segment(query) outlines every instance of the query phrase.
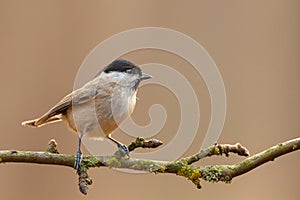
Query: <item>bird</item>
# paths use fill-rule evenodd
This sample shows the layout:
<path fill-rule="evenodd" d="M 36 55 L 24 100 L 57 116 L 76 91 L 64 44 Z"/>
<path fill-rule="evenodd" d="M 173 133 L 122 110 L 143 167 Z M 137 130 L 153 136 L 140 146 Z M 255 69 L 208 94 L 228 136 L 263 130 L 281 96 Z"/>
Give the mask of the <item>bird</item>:
<path fill-rule="evenodd" d="M 79 171 L 82 159 L 81 142 L 83 137 L 93 132 L 96 128 L 100 126 L 105 137 L 117 144 L 117 146 L 121 153 L 129 157 L 129 152 L 128 147 L 112 137 L 111 134 L 118 128 L 120 123 L 132 114 L 136 104 L 137 94 L 138 87 L 141 81 L 152 78 L 152 76 L 142 72 L 141 68 L 128 60 L 122 59 L 116 59 L 97 73 L 95 77 L 80 88 L 73 91 L 64 97 L 48 111 L 40 117 L 35 119 L 22 122 L 22 125 L 32 127 L 39 127 L 53 123 L 62 121 L 65 122 L 72 131 L 77 133 L 78 137 L 78 146 L 75 158 L 74 168 Z"/>

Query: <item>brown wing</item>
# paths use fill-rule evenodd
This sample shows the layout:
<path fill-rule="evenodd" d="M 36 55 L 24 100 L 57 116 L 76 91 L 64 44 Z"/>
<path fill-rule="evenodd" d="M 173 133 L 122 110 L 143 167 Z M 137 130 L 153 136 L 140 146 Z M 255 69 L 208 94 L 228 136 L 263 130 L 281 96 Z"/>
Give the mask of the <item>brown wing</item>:
<path fill-rule="evenodd" d="M 73 105 L 77 105 L 88 102 L 88 101 L 93 100 L 97 95 L 97 91 L 98 83 L 99 82 L 94 79 L 86 84 L 81 88 L 79 89 L 74 91 L 66 96 L 52 108 L 42 116 L 40 118 L 23 122 L 22 125 L 32 126 L 37 127 L 44 125 L 48 123 L 52 123 L 57 121 L 61 121 L 61 115 L 62 115 L 66 114 L 67 110 Z"/>

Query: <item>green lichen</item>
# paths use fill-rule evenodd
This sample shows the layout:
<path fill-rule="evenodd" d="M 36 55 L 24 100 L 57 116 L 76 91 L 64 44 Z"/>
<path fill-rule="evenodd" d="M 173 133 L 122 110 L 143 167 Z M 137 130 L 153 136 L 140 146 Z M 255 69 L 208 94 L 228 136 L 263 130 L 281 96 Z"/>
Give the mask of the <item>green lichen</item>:
<path fill-rule="evenodd" d="M 160 165 L 155 167 L 159 169 L 155 171 L 158 171 L 162 173 L 165 173 L 166 169 L 166 166 Z"/>
<path fill-rule="evenodd" d="M 222 177 L 222 171 L 223 171 L 221 167 L 219 166 L 220 167 L 211 166 L 207 166 L 207 168 L 206 166 L 202 172 L 202 178 L 207 181 L 214 182 L 223 181 L 228 182 L 232 179 L 229 177 L 226 178 Z"/>
<path fill-rule="evenodd" d="M 188 165 L 186 165 L 182 166 L 177 172 L 177 175 L 185 177 L 192 181 L 197 187 L 198 188 L 200 189 L 201 188 L 200 181 L 201 175 L 200 171 Z"/>
<path fill-rule="evenodd" d="M 117 168 L 121 167 L 121 163 L 119 159 L 117 157 L 113 156 L 111 156 L 106 162 L 107 166 L 111 168 L 113 167 Z"/>
<path fill-rule="evenodd" d="M 270 153 L 275 149 L 272 148 L 270 148 L 266 150 L 265 149 L 264 153 Z M 281 146 L 279 143 L 278 146 Z"/>
<path fill-rule="evenodd" d="M 136 170 L 146 170 L 150 168 L 151 168 L 151 163 L 153 166 L 153 163 L 149 161 L 145 160 L 139 160 L 139 161 L 132 165 L 131 166 L 130 168 Z"/>
<path fill-rule="evenodd" d="M 33 153 L 34 152 L 27 151 L 26 152 L 22 152 L 26 155 L 32 155 Z M 17 152 L 12 152 L 13 154 Z M 46 151 L 45 153 L 47 153 Z"/>
<path fill-rule="evenodd" d="M 157 173 L 159 172 L 164 173 L 166 169 L 167 168 L 163 165 L 157 164 L 150 160 L 139 160 L 139 161 L 134 164 L 135 165 L 130 166 L 131 169 L 140 170 L 148 171 L 150 172 Z"/>
<path fill-rule="evenodd" d="M 184 159 L 181 160 L 173 162 L 167 166 L 168 171 L 172 173 L 173 172 L 175 173 L 183 167 L 186 166 L 188 166 L 188 164 L 186 160 Z"/>
<path fill-rule="evenodd" d="M 96 157 L 92 156 L 93 157 L 89 157 L 87 160 L 87 167 L 94 167 L 98 165 L 99 165 L 99 161 Z"/>
<path fill-rule="evenodd" d="M 232 178 L 231 177 L 227 175 L 227 176 L 224 177 L 223 180 L 225 183 L 231 183 Z"/>
<path fill-rule="evenodd" d="M 221 149 L 216 146 L 215 145 L 212 153 L 214 155 L 220 155 L 224 153 L 225 152 L 223 146 Z"/>
<path fill-rule="evenodd" d="M 294 150 L 298 149 L 298 147 L 295 143 L 292 147 L 292 150 Z M 0 160 L 0 162 L 1 162 L 1 161 Z"/>
<path fill-rule="evenodd" d="M 251 160 L 245 160 L 241 162 L 238 166 L 238 168 L 243 168 L 249 166 L 249 165 L 251 162 Z"/>

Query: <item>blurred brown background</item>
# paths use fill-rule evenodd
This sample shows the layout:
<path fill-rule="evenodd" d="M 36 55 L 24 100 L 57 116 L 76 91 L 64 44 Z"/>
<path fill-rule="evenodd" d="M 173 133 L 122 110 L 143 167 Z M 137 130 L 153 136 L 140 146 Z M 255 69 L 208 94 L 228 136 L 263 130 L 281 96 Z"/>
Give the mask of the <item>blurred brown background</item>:
<path fill-rule="evenodd" d="M 155 26 L 174 29 L 190 36 L 204 46 L 219 67 L 226 87 L 228 105 L 227 118 L 219 143 L 231 143 L 240 142 L 249 148 L 252 154 L 283 141 L 300 136 L 300 79 L 300 37 L 300 5 L 299 1 L 183 1 L 62 1 L 8 1 L 0 0 L 0 64 L 1 68 L 0 83 L 1 96 L 0 113 L 0 125 L 1 129 L 0 149 L 43 150 L 51 138 L 56 138 L 61 152 L 74 154 L 76 150 L 77 137 L 69 132 L 63 123 L 55 124 L 38 129 L 32 129 L 20 126 L 21 121 L 39 116 L 58 101 L 62 97 L 72 90 L 75 76 L 82 61 L 97 44 L 114 34 L 136 27 Z M 112 199 L 164 199 L 168 198 L 177 199 L 296 199 L 299 195 L 300 173 L 299 151 L 277 159 L 233 180 L 232 184 L 214 184 L 202 182 L 203 190 L 198 190 L 188 181 L 174 175 L 129 174 L 104 168 L 89 170 L 94 182 L 86 198 L 78 191 L 75 171 L 64 167 L 23 164 L 0 164 L 0 187 L 1 199 Z M 201 121 L 199 133 L 205 132 L 210 115 L 208 94 L 201 77 L 192 77 L 193 71 L 182 70 L 184 65 L 189 65 L 185 61 L 173 55 L 161 51 L 145 50 L 131 53 L 125 56 L 138 64 L 153 62 L 166 64 L 175 68 L 186 75 L 197 92 L 201 106 Z M 164 130 L 157 137 L 168 143 L 176 129 L 179 118 L 177 101 L 167 90 L 154 86 L 146 86 L 138 92 L 140 100 L 134 115 L 138 123 L 147 124 L 149 119 L 145 113 L 152 103 L 162 103 L 170 114 Z M 242 160 L 234 155 L 229 158 L 209 158 L 199 164 L 230 164 Z M 194 153 L 201 144 L 202 135 L 199 135 L 185 155 Z M 169 101 L 161 100 L 156 94 L 170 96 Z M 123 137 L 116 132 L 116 137 L 125 142 L 131 139 Z"/>

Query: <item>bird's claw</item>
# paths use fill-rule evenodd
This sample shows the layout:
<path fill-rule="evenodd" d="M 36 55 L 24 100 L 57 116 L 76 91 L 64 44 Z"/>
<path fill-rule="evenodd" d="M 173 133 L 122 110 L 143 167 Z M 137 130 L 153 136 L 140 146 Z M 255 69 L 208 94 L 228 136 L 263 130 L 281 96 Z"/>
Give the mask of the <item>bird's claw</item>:
<path fill-rule="evenodd" d="M 122 155 L 122 157 L 128 156 L 126 157 L 130 158 L 129 151 L 128 147 L 125 145 L 121 143 L 118 143 L 118 148 Z"/>
<path fill-rule="evenodd" d="M 76 154 L 74 166 L 74 169 L 78 170 L 76 171 L 79 172 L 82 159 L 82 153 L 79 149 Z"/>

